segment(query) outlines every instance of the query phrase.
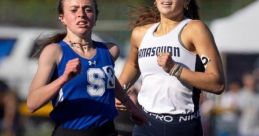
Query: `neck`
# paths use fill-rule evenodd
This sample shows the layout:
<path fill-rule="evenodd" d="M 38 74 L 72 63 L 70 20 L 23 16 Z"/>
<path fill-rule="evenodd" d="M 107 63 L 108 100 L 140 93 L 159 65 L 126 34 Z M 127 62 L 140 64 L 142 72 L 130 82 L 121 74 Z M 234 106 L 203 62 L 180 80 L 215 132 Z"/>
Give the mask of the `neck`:
<path fill-rule="evenodd" d="M 76 48 L 84 49 L 85 51 L 85 49 L 88 50 L 92 48 L 94 47 L 92 46 L 94 46 L 92 41 L 89 37 L 89 39 L 85 39 L 78 37 L 71 37 L 67 35 L 64 39 L 64 40 L 68 42 L 71 47 Z"/>
<path fill-rule="evenodd" d="M 168 24 L 173 24 L 181 22 L 184 18 L 185 18 L 183 14 L 178 14 L 180 15 L 176 15 L 171 17 L 167 17 L 163 15 L 161 15 L 160 19 L 161 21 L 160 20 L 161 24 L 163 23 Z"/>
<path fill-rule="evenodd" d="M 161 17 L 161 20 L 159 25 L 156 31 L 156 33 L 159 37 L 159 35 L 163 35 L 167 33 L 173 29 L 173 28 L 177 26 L 177 24 L 178 24 L 185 18 L 183 17 L 179 17 L 174 19 L 170 19 L 165 17 Z"/>

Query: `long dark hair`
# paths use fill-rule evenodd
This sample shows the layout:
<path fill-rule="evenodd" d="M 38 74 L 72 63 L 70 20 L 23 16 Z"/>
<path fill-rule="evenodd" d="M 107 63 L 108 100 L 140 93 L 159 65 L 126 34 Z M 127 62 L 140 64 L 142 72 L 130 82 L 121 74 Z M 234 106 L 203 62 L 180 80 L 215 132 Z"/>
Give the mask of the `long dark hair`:
<path fill-rule="evenodd" d="M 47 37 L 49 38 L 39 39 L 37 41 L 37 46 L 39 46 L 38 50 L 36 50 L 33 56 L 35 57 L 39 57 L 40 54 L 45 47 L 46 46 L 52 43 L 57 43 L 64 39 L 67 33 L 65 32 L 61 32 L 63 33 L 58 33 L 52 36 Z M 58 15 L 63 15 L 64 13 L 64 0 L 58 0 L 58 5 L 57 7 Z M 96 21 L 97 19 L 99 14 L 98 5 L 96 0 L 92 0 L 94 4 L 94 7 L 96 15 Z"/>
<path fill-rule="evenodd" d="M 131 28 L 134 28 L 138 26 L 141 26 L 149 24 L 156 23 L 160 21 L 160 14 L 156 6 L 141 6 L 143 7 L 133 8 L 132 9 L 130 13 L 130 20 L 134 20 L 130 23 Z M 198 13 L 199 8 L 196 1 L 194 0 L 190 0 L 190 1 L 186 8 L 184 8 L 184 16 L 191 19 L 200 19 L 199 12 Z"/>

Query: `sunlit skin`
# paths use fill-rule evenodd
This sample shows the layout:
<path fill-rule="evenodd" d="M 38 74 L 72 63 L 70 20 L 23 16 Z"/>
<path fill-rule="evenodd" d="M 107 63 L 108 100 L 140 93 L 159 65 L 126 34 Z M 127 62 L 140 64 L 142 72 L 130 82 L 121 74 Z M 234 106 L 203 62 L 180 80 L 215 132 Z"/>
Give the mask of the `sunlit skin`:
<path fill-rule="evenodd" d="M 86 36 L 89 40 L 91 37 L 92 29 L 95 24 L 96 20 L 96 13 L 94 8 L 94 4 L 92 1 L 88 0 L 65 0 L 64 3 L 64 14 L 59 17 L 62 23 L 66 26 L 68 34 L 76 35 L 82 37 L 82 38 Z"/>
<path fill-rule="evenodd" d="M 182 42 L 184 47 L 189 51 L 194 54 L 202 55 L 207 56 L 210 60 L 205 71 L 206 72 L 195 72 L 190 70 L 184 67 L 179 79 L 180 80 L 192 86 L 200 89 L 206 91 L 217 94 L 221 94 L 224 90 L 225 86 L 224 79 L 224 74 L 221 60 L 213 37 L 210 31 L 206 25 L 200 20 L 191 20 L 188 24 L 183 30 L 180 36 Z M 157 29 L 153 34 L 158 37 L 162 36 L 173 30 L 184 18 L 184 12 L 183 14 L 184 5 L 188 4 L 189 0 L 154 0 L 155 3 L 160 13 L 160 23 Z M 138 67 L 138 50 L 144 36 L 146 32 L 153 24 L 148 24 L 148 25 L 137 27 L 133 29 L 131 37 L 131 46 L 129 56 L 122 73 L 119 78 L 121 84 L 126 84 L 133 83 L 140 75 L 140 71 Z M 175 62 L 171 57 L 169 53 L 162 53 L 157 56 L 157 64 L 161 67 L 167 72 L 174 66 Z"/>
<path fill-rule="evenodd" d="M 94 4 L 92 0 L 65 0 L 64 3 L 64 14 L 60 14 L 59 18 L 65 27 L 66 25 L 67 35 L 64 40 L 68 42 L 72 41 L 76 43 L 81 43 L 82 45 L 86 45 L 86 49 L 78 48 L 74 48 L 75 51 L 82 56 L 89 59 L 93 57 L 96 53 L 96 51 L 93 44 L 92 45 L 91 33 L 92 35 L 92 30 L 96 22 L 97 15 L 96 14 L 96 9 L 94 9 Z"/>
<path fill-rule="evenodd" d="M 184 16 L 183 13 L 183 7 L 186 1 L 187 3 L 187 0 L 156 0 L 155 3 L 155 4 L 160 12 L 161 16 L 161 18 L 165 18 L 174 20 L 179 18 L 180 21 Z"/>
<path fill-rule="evenodd" d="M 32 81 L 27 99 L 27 105 L 30 112 L 34 112 L 50 101 L 50 100 L 58 94 L 63 85 L 76 75 L 80 73 L 81 64 L 79 58 L 75 58 L 68 61 L 65 69 L 63 75 L 54 80 L 50 82 L 50 79 L 52 76 L 53 71 L 59 63 L 61 59 L 63 53 L 60 47 L 57 43 L 51 43 L 44 48 L 40 55 L 38 64 L 38 68 L 36 73 Z M 77 54 L 84 58 L 89 59 L 96 55 L 96 48 L 91 38 L 92 30 L 95 25 L 97 19 L 96 6 L 94 0 L 63 0 L 63 12 L 59 16 L 60 21 L 61 21 L 65 28 L 67 33 L 63 41 L 67 43 Z M 146 119 L 141 111 L 136 107 L 132 101 L 128 100 L 124 102 L 126 106 L 133 115 L 134 118 L 141 123 L 144 123 Z M 112 43 L 105 43 L 114 61 L 118 58 L 119 54 L 119 48 L 116 44 Z M 117 99 L 123 100 L 128 97 L 123 93 L 122 88 L 116 79 L 116 81 L 115 91 Z M 72 41 L 76 45 L 75 47 L 71 46 Z"/>
<path fill-rule="evenodd" d="M 32 82 L 27 100 L 27 104 L 31 112 L 34 112 L 45 104 L 57 94 L 59 89 L 76 74 L 78 74 L 80 70 L 80 63 L 79 58 L 75 58 L 67 62 L 64 74 L 52 82 L 48 84 L 52 72 L 55 67 L 59 62 L 62 56 L 62 51 L 57 43 L 53 43 L 44 48 L 39 58 L 39 62 L 37 71 Z M 64 0 L 63 6 L 64 14 L 60 14 L 59 18 L 65 27 L 67 31 L 67 35 L 64 39 L 65 42 L 69 43 L 70 40 L 81 44 L 87 46 L 87 48 L 71 48 L 76 52 L 83 57 L 90 58 L 95 55 L 96 51 L 91 38 L 92 29 L 95 24 L 96 20 L 96 15 L 94 7 L 94 4 L 92 0 Z M 115 61 L 119 54 L 119 48 L 114 44 L 107 44 L 109 50 Z"/>

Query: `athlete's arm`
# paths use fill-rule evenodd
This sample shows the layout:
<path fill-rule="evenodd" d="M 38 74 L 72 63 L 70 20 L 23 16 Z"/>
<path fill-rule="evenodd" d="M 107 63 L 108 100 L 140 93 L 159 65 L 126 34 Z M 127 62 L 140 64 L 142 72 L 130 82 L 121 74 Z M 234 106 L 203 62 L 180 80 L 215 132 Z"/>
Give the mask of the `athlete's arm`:
<path fill-rule="evenodd" d="M 137 27 L 133 29 L 131 37 L 131 45 L 129 55 L 123 69 L 121 75 L 120 73 L 119 81 L 120 85 L 124 86 L 123 87 L 123 89 L 127 89 L 134 84 L 139 77 L 140 75 L 140 73 L 138 65 L 138 49 L 145 33 L 147 29 L 145 25 L 145 28 L 144 26 L 142 27 Z M 117 100 L 115 102 L 117 109 L 121 110 L 125 110 L 124 104 L 123 106 L 120 100 L 115 99 Z M 125 90 L 123 93 L 126 94 Z M 118 94 L 115 95 L 118 96 Z M 122 93 L 121 95 L 123 96 Z"/>
<path fill-rule="evenodd" d="M 181 37 L 182 41 L 188 50 L 191 50 L 192 52 L 197 54 L 201 56 L 206 56 L 209 60 L 205 72 L 194 72 L 189 70 L 185 68 L 184 67 L 180 76 L 180 79 L 189 84 L 193 86 L 212 93 L 219 94 L 223 92 L 224 90 L 225 85 L 223 69 L 222 64 L 219 53 L 215 44 L 215 42 L 212 34 L 209 30 L 207 26 L 202 22 L 197 20 L 194 20 L 189 23 L 183 31 Z"/>
<path fill-rule="evenodd" d="M 42 52 L 39 58 L 38 67 L 37 71 L 32 81 L 27 99 L 27 105 L 29 109 L 30 112 L 34 112 L 48 102 L 54 96 L 58 93 L 63 84 L 71 78 L 72 74 L 74 74 L 79 71 L 78 69 L 79 63 L 80 63 L 78 58 L 71 60 L 66 64 L 66 68 L 63 75 L 58 78 L 50 83 L 49 83 L 54 69 L 62 56 L 60 47 L 56 44 L 52 44 L 47 46 L 46 46 Z"/>
<path fill-rule="evenodd" d="M 138 78 L 139 78 L 140 74 L 140 72 L 138 64 L 138 49 L 144 36 L 144 35 L 149 27 L 150 27 L 150 25 L 146 25 L 146 26 L 137 27 L 133 29 L 131 36 L 131 45 L 129 55 L 125 64 L 122 72 L 120 75 L 119 80 L 121 84 L 122 85 L 126 85 L 127 87 L 128 88 L 135 83 Z"/>

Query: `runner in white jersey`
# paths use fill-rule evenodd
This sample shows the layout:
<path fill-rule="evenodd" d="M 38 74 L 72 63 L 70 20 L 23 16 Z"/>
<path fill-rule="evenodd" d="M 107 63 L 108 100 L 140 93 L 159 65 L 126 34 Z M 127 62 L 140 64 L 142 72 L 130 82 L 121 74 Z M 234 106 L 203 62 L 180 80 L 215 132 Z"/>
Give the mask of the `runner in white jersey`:
<path fill-rule="evenodd" d="M 136 125 L 133 131 L 133 136 L 203 136 L 199 113 L 199 97 L 201 90 L 217 94 L 222 93 L 225 85 L 221 60 L 212 35 L 207 27 L 199 18 L 197 7 L 195 0 L 156 0 L 154 5 L 158 8 L 153 10 L 143 8 L 139 10 L 140 15 L 138 19 L 135 23 L 131 38 L 131 48 L 127 62 L 120 77 L 120 84 L 130 86 L 141 74 L 142 84 L 138 97 L 138 101 L 149 120 L 149 124 L 142 126 Z"/>
<path fill-rule="evenodd" d="M 193 71 L 202 70 L 203 66 L 198 69 L 197 65 L 202 66 L 202 64 L 197 57 L 199 57 L 184 48 L 179 40 L 179 35 L 181 31 L 191 19 L 185 19 L 178 24 L 174 29 L 165 35 L 158 37 L 152 35 L 159 25 L 159 23 L 155 24 L 148 29 L 143 39 L 139 48 L 138 62 L 141 73 L 142 79 L 143 80 L 142 85 L 140 92 L 138 96 L 139 103 L 148 111 L 156 113 L 181 114 L 193 113 L 197 107 L 198 101 L 192 99 L 194 95 L 199 96 L 199 91 L 192 92 L 194 88 L 183 83 L 174 76 L 172 76 L 161 67 L 157 64 L 157 55 L 161 52 L 167 52 L 171 54 L 174 61 L 180 64 Z"/>

